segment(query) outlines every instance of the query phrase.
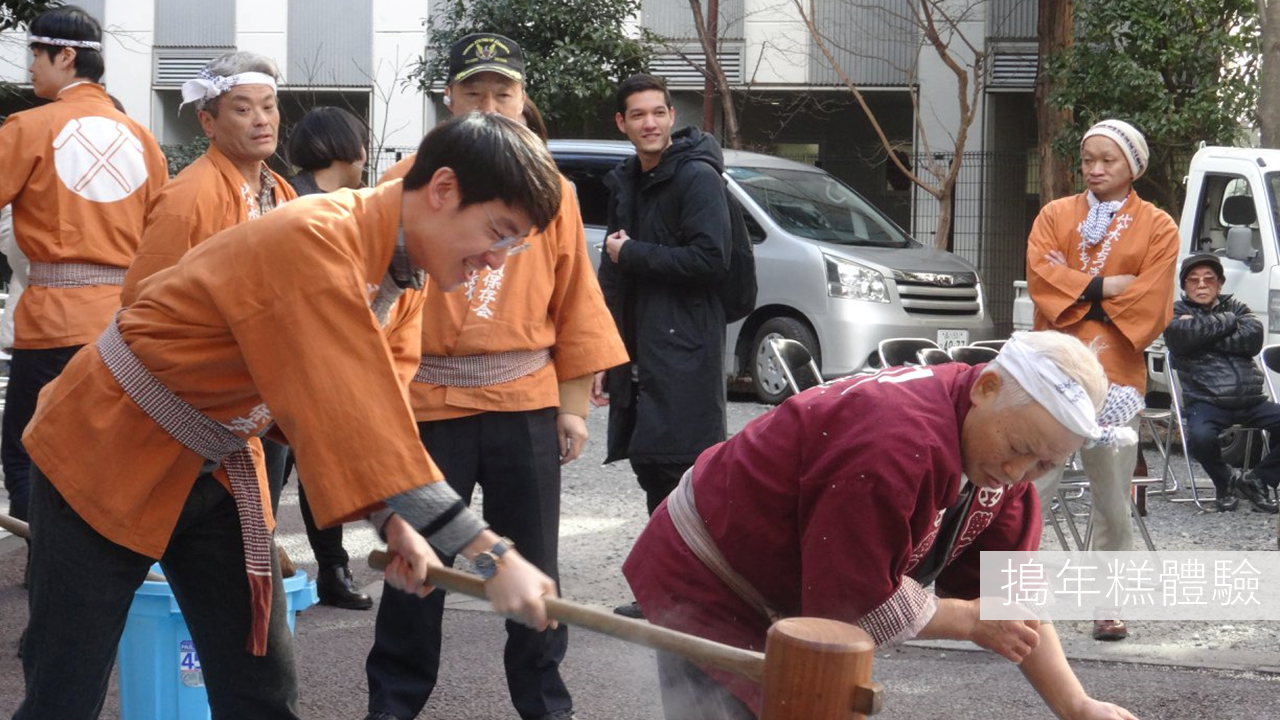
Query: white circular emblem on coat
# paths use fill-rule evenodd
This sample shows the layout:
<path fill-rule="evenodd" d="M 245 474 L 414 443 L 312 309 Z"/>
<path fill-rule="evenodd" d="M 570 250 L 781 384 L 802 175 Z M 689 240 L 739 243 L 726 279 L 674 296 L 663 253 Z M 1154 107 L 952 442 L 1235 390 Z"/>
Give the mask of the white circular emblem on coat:
<path fill-rule="evenodd" d="M 89 116 L 70 120 L 56 137 L 53 144 L 55 168 L 60 181 L 69 189 L 87 200 L 103 203 L 113 202 L 126 198 L 145 183 L 148 175 L 142 143 L 125 124 L 105 117 Z"/>

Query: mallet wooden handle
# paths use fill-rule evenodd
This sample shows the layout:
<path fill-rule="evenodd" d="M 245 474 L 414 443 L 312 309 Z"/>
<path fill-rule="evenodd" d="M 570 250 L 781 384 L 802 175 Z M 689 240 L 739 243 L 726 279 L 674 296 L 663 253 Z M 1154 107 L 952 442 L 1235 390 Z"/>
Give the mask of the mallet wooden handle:
<path fill-rule="evenodd" d="M 698 663 L 718 668 L 760 682 L 764 679 L 764 654 L 734 647 L 672 630 L 558 598 L 547 597 L 545 603 L 548 617 L 570 625 L 595 631 L 636 644 L 676 654 Z M 446 567 L 431 567 L 426 582 L 432 586 L 486 600 L 483 582 L 478 576 Z M 375 550 L 370 553 L 369 564 L 372 569 L 385 570 L 393 555 L 384 551 Z"/>
<path fill-rule="evenodd" d="M 21 538 L 29 540 L 31 539 L 30 529 L 28 523 L 5 514 L 0 513 L 0 527 L 9 532 Z M 165 578 L 161 575 L 149 570 L 145 580 L 165 582 Z"/>
<path fill-rule="evenodd" d="M 1 528 L 23 539 L 30 539 L 29 527 L 27 523 L 21 520 L 17 519 L 5 514 L 0 514 L 0 528 Z"/>

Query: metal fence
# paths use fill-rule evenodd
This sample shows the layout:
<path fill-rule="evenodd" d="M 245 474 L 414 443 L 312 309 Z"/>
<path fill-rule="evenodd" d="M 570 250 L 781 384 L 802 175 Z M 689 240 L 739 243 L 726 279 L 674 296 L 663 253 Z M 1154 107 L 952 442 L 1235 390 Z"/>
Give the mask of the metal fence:
<path fill-rule="evenodd" d="M 366 172 L 368 180 L 371 184 L 375 183 L 392 165 L 416 151 L 417 147 L 407 147 L 387 146 L 373 151 L 366 165 Z"/>
<path fill-rule="evenodd" d="M 976 266 L 984 283 L 989 311 L 998 331 L 1006 335 L 1012 331 L 1013 281 L 1025 279 L 1026 240 L 1039 209 L 1039 158 L 1035 152 L 983 153 L 964 153 L 952 200 L 952 223 L 950 237 L 944 246 Z M 917 189 L 912 209 L 911 229 L 916 238 L 925 243 L 934 243 L 937 227 L 939 202 L 931 196 Z M 934 162 L 950 163 L 951 155 L 935 156 Z"/>

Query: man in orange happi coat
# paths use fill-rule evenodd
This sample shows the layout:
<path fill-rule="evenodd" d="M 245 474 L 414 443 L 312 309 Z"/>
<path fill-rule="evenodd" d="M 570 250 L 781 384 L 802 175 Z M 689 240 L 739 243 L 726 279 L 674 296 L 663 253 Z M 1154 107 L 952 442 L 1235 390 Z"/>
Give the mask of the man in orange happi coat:
<path fill-rule="evenodd" d="M 1176 225 L 1168 214 L 1137 196 L 1132 183 L 1145 172 L 1149 152 L 1144 138 L 1132 125 L 1118 120 L 1104 120 L 1087 131 L 1081 145 L 1082 170 L 1088 191 L 1049 203 L 1039 212 L 1027 244 L 1027 285 L 1035 306 L 1034 329 L 1052 329 L 1073 335 L 1087 343 L 1098 341 L 1099 357 L 1112 383 L 1146 391 L 1144 350 L 1170 322 L 1174 288 L 1174 267 L 1178 253 Z M 1108 551 L 1133 550 L 1133 534 L 1130 513 L 1130 487 L 1137 456 L 1137 445 L 1119 449 L 1101 446 L 1080 453 L 1090 482 L 1093 533 L 1092 549 Z M 1095 619 L 1094 638 L 1101 640 L 1119 640 L 1127 636 L 1127 628 L 1114 612 Z M 1062 475 L 1065 466 L 1036 482 L 1045 509 Z"/>
<path fill-rule="evenodd" d="M 166 159 L 151 134 L 115 107 L 99 81 L 104 71 L 99 23 L 78 7 L 64 6 L 43 13 L 30 24 L 31 74 L 35 95 L 54 102 L 9 116 L 0 132 L 0 157 L 5 162 L 0 177 L 0 206 L 12 204 L 14 233 L 19 247 L 31 261 L 29 287 L 16 306 L 15 336 L 0 447 L 11 515 L 26 520 L 30 460 L 19 438 L 35 410 L 39 390 L 56 376 L 80 347 L 96 338 L 120 306 L 120 284 L 138 246 L 147 207 L 167 179 Z"/>
<path fill-rule="evenodd" d="M 139 282 L 176 263 L 187 251 L 222 230 L 260 216 L 297 196 L 289 183 L 266 165 L 265 160 L 276 152 L 280 120 L 276 87 L 278 72 L 272 60 L 251 52 L 232 52 L 213 59 L 196 78 L 183 83 L 184 104 L 193 103 L 209 145 L 206 153 L 181 171 L 166 187 L 149 209 L 146 226 L 137 255 L 127 274 L 122 299 L 127 306 L 137 297 Z"/>
<path fill-rule="evenodd" d="M 182 170 L 164 189 L 150 208 L 138 253 L 125 278 L 122 299 L 126 306 L 136 300 L 141 282 L 177 262 L 189 250 L 226 228 L 254 219 L 297 197 L 291 185 L 268 167 L 264 161 L 276 152 L 280 119 L 276 87 L 279 71 L 270 59 L 255 53 L 234 51 L 211 60 L 198 76 L 182 85 L 184 104 L 193 104 L 209 145 L 206 153 Z M 261 440 L 274 509 L 285 481 L 286 447 L 269 440 Z"/>
<path fill-rule="evenodd" d="M 587 439 L 588 396 L 593 373 L 626 362 L 627 355 L 607 308 L 588 256 L 578 203 L 572 185 L 561 177 L 562 202 L 556 219 L 504 267 L 480 272 L 469 279 L 465 292 L 447 293 L 428 287 L 422 334 L 422 360 L 409 392 L 422 441 L 458 493 L 469 501 L 477 484 L 484 490 L 484 517 L 542 570 L 557 579 L 562 464 L 578 458 Z M 440 661 L 444 592 L 424 598 L 385 590 L 379 606 L 374 645 L 367 659 L 370 718 L 416 718 L 433 691 Z M 447 97 L 452 113 L 487 112 L 519 120 L 525 104 L 523 55 L 517 43 L 499 34 L 481 33 L 465 36 L 451 47 Z M 572 698 L 558 670 L 568 646 L 567 627 L 539 632 L 509 621 L 504 663 L 512 704 L 522 718 L 572 718 Z M 407 159 L 389 170 L 383 180 L 403 174 Z"/>
<path fill-rule="evenodd" d="M 437 128 L 426 138 L 406 179 L 370 189 L 311 196 L 218 234 L 139 286 L 138 298 L 48 388 L 24 439 L 33 457 L 33 537 L 29 635 L 24 647 L 26 696 L 15 718 L 94 718 L 102 706 L 114 655 L 134 592 L 156 558 L 164 570 L 199 653 L 214 718 L 297 718 L 296 681 L 279 571 L 269 544 L 274 521 L 261 468 L 246 440 L 270 431 L 293 445 L 318 523 L 327 524 L 371 515 L 396 556 L 386 574 L 393 587 L 425 596 L 426 567 L 439 563 L 432 546 L 475 562 L 496 610 L 540 630 L 549 626 L 541 598 L 556 591 L 554 582 L 501 542 L 444 481 L 419 440 L 398 363 L 417 364 L 421 294 L 414 292 L 412 321 L 382 329 L 394 302 L 426 279 L 444 288 L 458 287 L 478 269 L 502 267 L 507 249 L 554 219 L 560 201 L 558 172 L 547 150 L 530 131 L 503 118 L 473 114 Z"/>

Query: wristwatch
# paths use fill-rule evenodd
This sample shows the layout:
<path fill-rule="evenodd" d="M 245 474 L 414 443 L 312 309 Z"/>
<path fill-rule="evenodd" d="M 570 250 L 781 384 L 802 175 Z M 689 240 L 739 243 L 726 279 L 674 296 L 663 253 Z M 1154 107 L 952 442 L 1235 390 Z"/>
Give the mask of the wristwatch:
<path fill-rule="evenodd" d="M 502 536 L 489 550 L 478 552 L 470 561 L 474 572 L 485 581 L 494 577 L 502 563 L 502 557 L 510 548 L 514 547 L 514 542 Z"/>

